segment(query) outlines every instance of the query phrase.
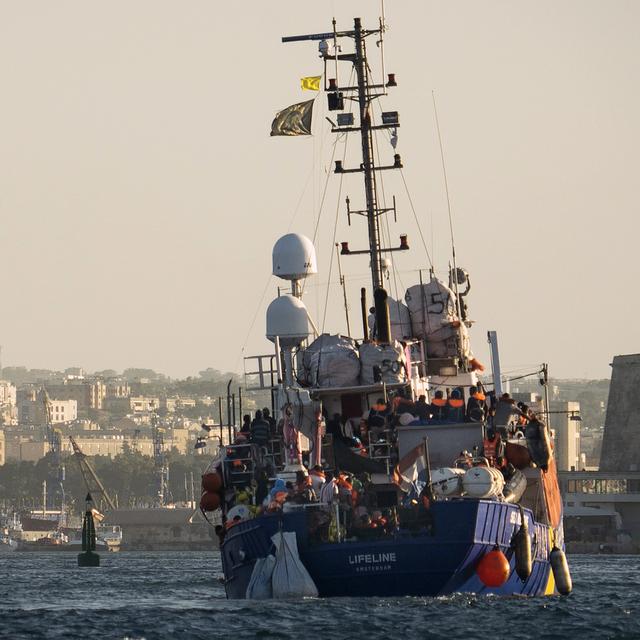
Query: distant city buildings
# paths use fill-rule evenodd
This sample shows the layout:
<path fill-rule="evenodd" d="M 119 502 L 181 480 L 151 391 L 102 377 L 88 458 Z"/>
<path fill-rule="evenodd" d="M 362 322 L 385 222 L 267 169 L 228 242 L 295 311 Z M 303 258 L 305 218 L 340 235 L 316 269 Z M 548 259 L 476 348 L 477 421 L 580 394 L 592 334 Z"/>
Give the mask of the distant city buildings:
<path fill-rule="evenodd" d="M 16 425 L 18 420 L 17 403 L 17 389 L 12 383 L 4 380 L 0 380 L 0 424 L 5 425 Z"/>
<path fill-rule="evenodd" d="M 5 380 L 0 380 L 0 405 L 5 405 L 16 406 L 16 396 L 17 392 L 16 387 L 12 383 Z"/>
<path fill-rule="evenodd" d="M 4 367 L 5 380 L 0 380 L 0 466 L 8 460 L 36 462 L 46 456 L 58 441 L 62 455 L 72 454 L 68 435 L 73 436 L 85 455 L 114 457 L 131 450 L 147 456 L 158 456 L 158 438 L 163 450 L 208 455 L 217 448 L 221 437 L 228 441 L 230 428 L 225 425 L 222 431 L 217 423 L 221 416 L 226 422 L 226 401 L 220 405 L 220 397 L 227 392 L 228 378 L 211 368 L 198 378 L 174 381 L 149 369 L 127 369 L 120 374 L 112 369 L 90 374 L 80 367 L 69 367 L 62 372 L 20 367 Z M 243 411 L 250 411 L 255 402 L 248 397 L 244 399 Z M 214 427 L 211 433 L 201 428 L 202 422 Z"/>
<path fill-rule="evenodd" d="M 127 450 L 135 451 L 147 456 L 154 456 L 154 442 L 150 435 L 142 436 L 134 432 L 125 435 L 120 433 L 81 435 L 74 435 L 74 439 L 84 454 L 88 456 L 107 456 L 112 458 L 123 453 Z M 11 459 L 21 461 L 36 462 L 45 456 L 50 450 L 50 445 L 44 435 L 8 434 L 0 430 L 0 465 Z M 199 425 L 194 423 L 187 428 L 168 428 L 163 435 L 165 451 L 169 451 L 175 448 L 177 452 L 184 455 L 192 451 L 200 431 Z M 73 451 L 68 437 L 62 437 L 61 442 L 61 453 L 71 455 Z"/>
<path fill-rule="evenodd" d="M 18 398 L 18 420 L 20 424 L 24 424 L 43 425 L 47 424 L 47 410 L 43 394 L 35 389 L 28 389 L 19 391 Z M 78 417 L 78 404 L 76 400 L 72 399 L 53 399 L 49 398 L 48 403 L 50 413 L 49 419 L 52 424 L 63 424 L 75 421 Z"/>

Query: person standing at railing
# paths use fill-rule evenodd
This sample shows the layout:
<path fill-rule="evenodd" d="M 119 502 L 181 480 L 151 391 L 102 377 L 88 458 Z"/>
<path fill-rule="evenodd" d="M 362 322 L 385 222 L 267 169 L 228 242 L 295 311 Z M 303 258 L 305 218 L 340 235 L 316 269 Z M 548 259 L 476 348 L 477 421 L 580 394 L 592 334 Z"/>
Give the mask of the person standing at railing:
<path fill-rule="evenodd" d="M 338 499 L 339 493 L 339 489 L 336 480 L 331 472 L 327 471 L 325 474 L 325 481 L 320 490 L 320 502 L 328 504 L 331 504 Z"/>
<path fill-rule="evenodd" d="M 439 422 L 444 420 L 447 418 L 448 412 L 447 399 L 445 398 L 442 390 L 437 390 L 430 404 L 430 412 L 432 420 Z"/>
<path fill-rule="evenodd" d="M 251 424 L 250 438 L 252 443 L 254 443 L 261 447 L 267 445 L 269 440 L 270 430 L 269 422 L 263 419 L 262 412 L 258 409 L 255 414 L 255 417 Z"/>

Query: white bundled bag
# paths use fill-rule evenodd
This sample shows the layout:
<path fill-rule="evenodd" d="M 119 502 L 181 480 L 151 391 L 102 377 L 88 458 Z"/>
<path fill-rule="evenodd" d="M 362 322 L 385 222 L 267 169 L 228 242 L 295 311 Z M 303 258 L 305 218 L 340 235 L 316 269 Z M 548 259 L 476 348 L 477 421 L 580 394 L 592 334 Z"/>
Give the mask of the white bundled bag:
<path fill-rule="evenodd" d="M 357 385 L 360 371 L 360 363 L 355 343 L 352 338 L 336 335 L 323 334 L 318 338 L 304 351 L 303 358 L 304 378 L 308 384 L 319 387 L 341 387 Z"/>
<path fill-rule="evenodd" d="M 381 381 L 390 384 L 402 382 L 406 381 L 407 377 L 406 364 L 406 359 L 402 345 L 395 340 L 392 344 L 386 344 L 364 343 L 359 347 L 359 351 L 361 364 L 360 379 L 361 384 L 366 385 L 371 385 L 376 381 L 376 377 L 374 373 L 374 366 L 379 369 L 381 376 Z"/>
<path fill-rule="evenodd" d="M 278 532 L 271 538 L 276 548 L 276 560 L 272 578 L 272 598 L 285 598 L 318 597 L 317 587 L 299 557 L 297 547 L 296 532 Z"/>
<path fill-rule="evenodd" d="M 272 584 L 272 576 L 276 562 L 276 558 L 271 554 L 266 557 L 257 559 L 253 569 L 251 577 L 246 592 L 246 599 L 270 599 L 273 597 Z"/>

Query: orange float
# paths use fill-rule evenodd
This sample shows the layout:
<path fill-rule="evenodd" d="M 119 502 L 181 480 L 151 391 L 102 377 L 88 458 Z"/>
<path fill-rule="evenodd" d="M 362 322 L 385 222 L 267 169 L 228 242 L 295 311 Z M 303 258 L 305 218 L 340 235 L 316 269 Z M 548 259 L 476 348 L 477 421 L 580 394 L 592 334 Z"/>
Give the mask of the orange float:
<path fill-rule="evenodd" d="M 204 491 L 210 492 L 214 493 L 220 491 L 223 485 L 223 481 L 221 475 L 216 472 L 210 472 L 202 475 L 202 487 Z"/>
<path fill-rule="evenodd" d="M 476 567 L 476 573 L 483 584 L 488 587 L 500 587 L 508 580 L 510 573 L 510 567 L 509 562 L 503 552 L 496 547 L 483 556 Z"/>
<path fill-rule="evenodd" d="M 208 512 L 217 510 L 220 506 L 221 502 L 220 496 L 216 493 L 208 491 L 205 491 L 202 495 L 200 501 L 200 509 L 203 511 Z"/>

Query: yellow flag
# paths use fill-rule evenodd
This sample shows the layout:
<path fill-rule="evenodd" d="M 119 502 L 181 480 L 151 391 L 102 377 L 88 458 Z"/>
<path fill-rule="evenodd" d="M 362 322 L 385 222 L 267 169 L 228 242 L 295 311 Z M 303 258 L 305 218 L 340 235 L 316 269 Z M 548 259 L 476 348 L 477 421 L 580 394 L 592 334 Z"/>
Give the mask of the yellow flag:
<path fill-rule="evenodd" d="M 303 90 L 307 90 L 320 91 L 320 84 L 321 76 L 313 76 L 309 77 L 305 77 L 301 78 L 301 87 Z"/>

